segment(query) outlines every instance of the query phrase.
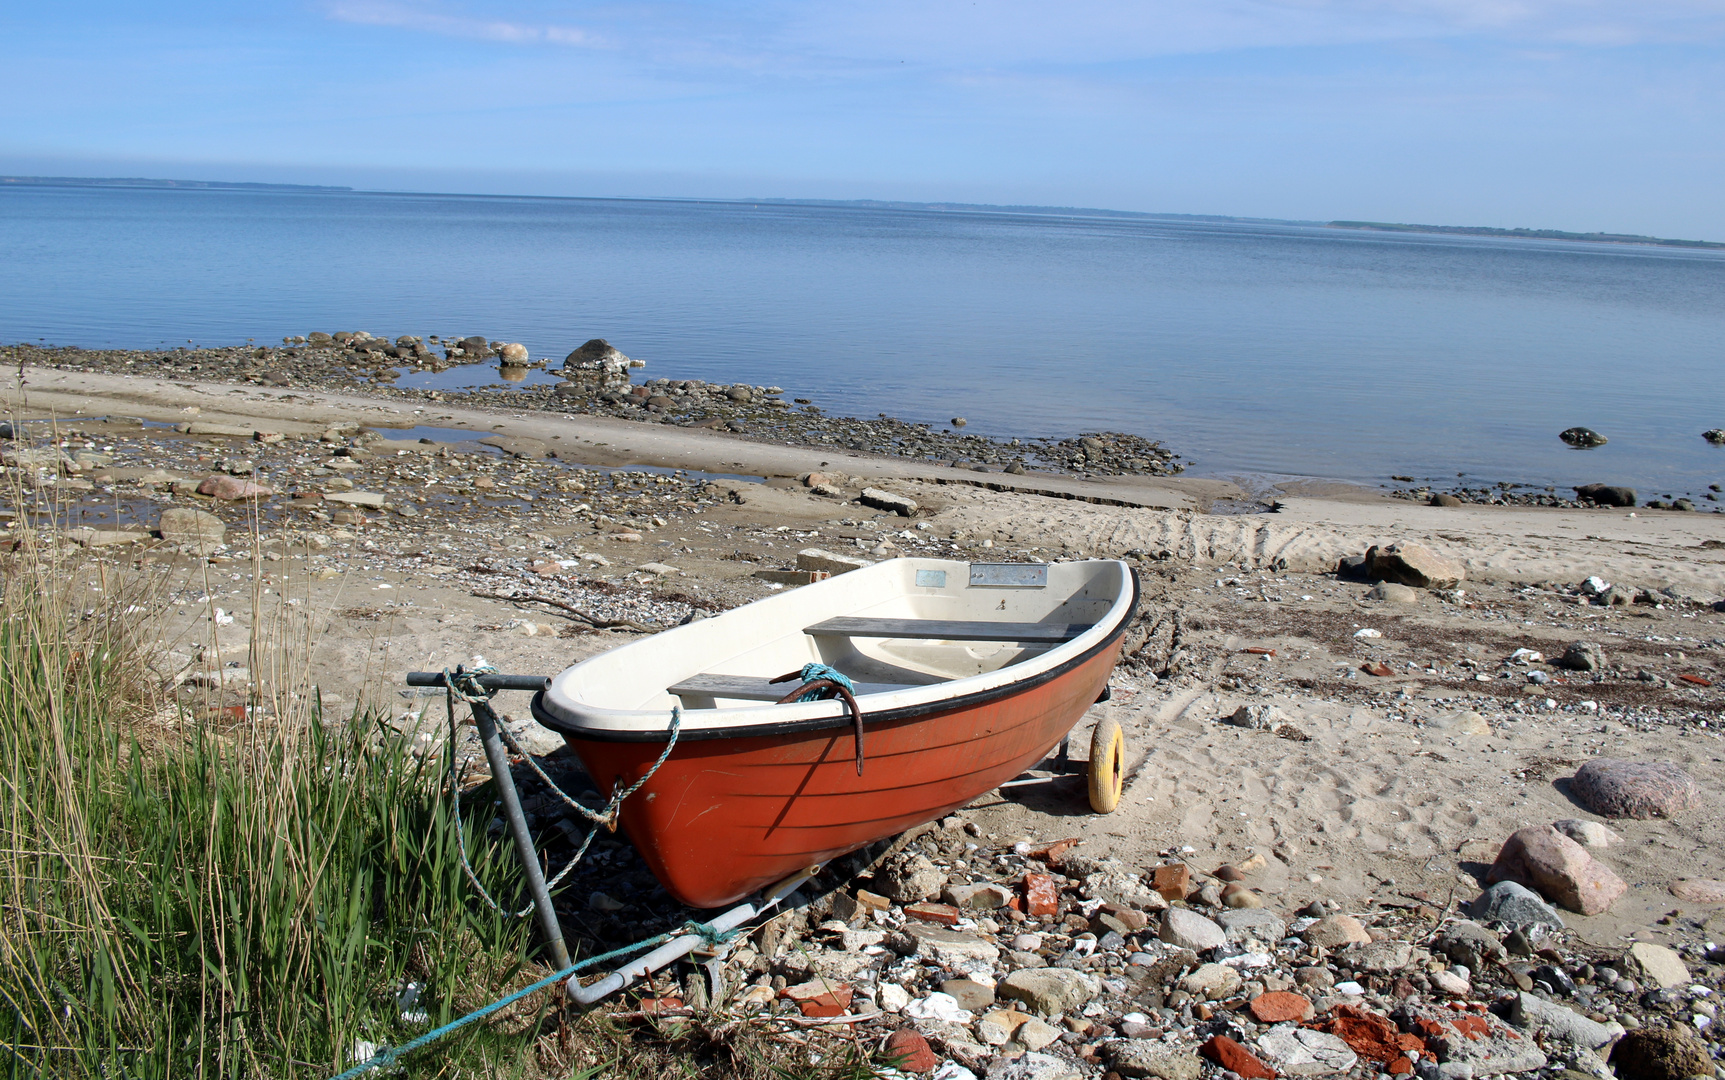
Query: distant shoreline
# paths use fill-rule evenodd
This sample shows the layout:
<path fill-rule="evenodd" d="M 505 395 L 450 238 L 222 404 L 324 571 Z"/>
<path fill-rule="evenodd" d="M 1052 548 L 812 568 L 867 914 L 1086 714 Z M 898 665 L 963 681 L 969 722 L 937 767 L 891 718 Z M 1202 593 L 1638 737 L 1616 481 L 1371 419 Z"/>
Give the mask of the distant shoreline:
<path fill-rule="evenodd" d="M 200 181 L 140 178 L 103 178 L 16 176 L 0 176 L 0 185 L 27 187 L 87 187 L 110 188 L 195 189 L 301 192 L 353 192 L 354 188 L 341 186 L 286 184 L 281 183 Z"/>
<path fill-rule="evenodd" d="M 948 213 L 983 213 L 1165 220 L 1222 224 L 1277 225 L 1346 230 L 1551 240 L 1716 250 L 1725 248 L 1725 242 L 1663 238 L 1634 234 L 1569 232 L 1565 230 L 1436 225 L 1342 220 L 1324 221 L 1243 216 L 1122 210 L 1065 206 L 858 199 L 853 200 L 771 197 L 738 198 L 514 195 L 469 192 L 365 191 L 346 186 L 133 178 L 0 176 L 0 186 L 191 189 L 408 195 L 596 201 L 742 204 L 920 211 Z"/>
<path fill-rule="evenodd" d="M 1725 249 L 1725 242 L 1660 238 L 1631 234 L 1597 233 L 1577 233 L 1558 230 L 1517 228 L 1512 229 L 1478 226 L 1454 226 L 1348 221 L 1333 221 L 1326 224 L 1329 228 L 1353 230 L 1497 237 L 1517 239 L 1540 239 L 1707 249 Z"/>

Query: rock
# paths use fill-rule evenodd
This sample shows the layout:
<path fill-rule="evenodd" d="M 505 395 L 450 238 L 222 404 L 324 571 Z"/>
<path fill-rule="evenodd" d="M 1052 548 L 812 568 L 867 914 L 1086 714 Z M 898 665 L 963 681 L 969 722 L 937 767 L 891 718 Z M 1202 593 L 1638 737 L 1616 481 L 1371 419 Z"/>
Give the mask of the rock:
<path fill-rule="evenodd" d="M 979 1013 L 995 1003 L 995 990 L 969 979 L 958 978 L 944 981 L 941 985 L 941 992 L 948 994 L 956 1000 L 960 1008 L 972 1012 Z"/>
<path fill-rule="evenodd" d="M 1436 507 L 1458 507 L 1466 505 L 1463 500 L 1453 495 L 1442 493 L 1433 493 L 1428 501 L 1428 505 Z"/>
<path fill-rule="evenodd" d="M 1133 1080 L 1148 1078 L 1155 1080 L 1198 1080 L 1202 1070 L 1200 1059 L 1189 1049 L 1147 1039 L 1127 1039 L 1103 1044 L 1102 1050 L 1110 1068 L 1121 1076 Z"/>
<path fill-rule="evenodd" d="M 917 945 L 917 955 L 929 957 L 942 964 L 961 966 L 971 961 L 982 960 L 992 963 L 999 959 L 999 951 L 995 946 L 973 934 L 926 923 L 912 922 L 904 926 L 904 931 Z"/>
<path fill-rule="evenodd" d="M 506 343 L 499 352 L 499 358 L 504 366 L 526 366 L 529 362 L 530 358 L 528 349 L 521 343 Z"/>
<path fill-rule="evenodd" d="M 883 1010 L 895 1013 L 901 1011 L 909 1005 L 911 998 L 909 992 L 901 985 L 894 983 L 882 983 L 877 994 L 877 1003 Z"/>
<path fill-rule="evenodd" d="M 1628 487 L 1592 483 L 1576 486 L 1574 490 L 1578 499 L 1592 502 L 1602 506 L 1633 507 L 1637 505 L 1637 495 L 1635 489 Z"/>
<path fill-rule="evenodd" d="M 1037 1051 L 1060 1039 L 1061 1030 L 1039 1019 L 1032 1017 L 1019 1024 L 1013 1034 L 1013 1041 L 1031 1051 Z"/>
<path fill-rule="evenodd" d="M 1541 1037 L 1542 1042 L 1553 1038 L 1592 1050 L 1604 1047 L 1614 1039 L 1619 1032 L 1610 1027 L 1592 1020 L 1564 1006 L 1545 1000 L 1523 991 L 1511 999 L 1508 1018 L 1510 1022 Z"/>
<path fill-rule="evenodd" d="M 1713 904 L 1725 903 L 1725 881 L 1706 879 L 1680 879 L 1670 882 L 1667 888 L 1673 896 L 1690 903 Z"/>
<path fill-rule="evenodd" d="M 1691 976 L 1683 962 L 1674 951 L 1661 945 L 1645 942 L 1638 942 L 1630 946 L 1625 955 L 1627 963 L 1634 969 L 1638 969 L 1645 981 L 1657 983 L 1662 989 L 1687 985 L 1691 980 Z"/>
<path fill-rule="evenodd" d="M 1488 736 L 1493 733 L 1489 724 L 1481 714 L 1472 710 L 1464 710 L 1459 712 L 1438 714 L 1429 721 L 1429 726 L 1450 735 L 1463 736 Z"/>
<path fill-rule="evenodd" d="M 934 865 L 926 856 L 901 854 L 890 862 L 876 877 L 879 892 L 891 899 L 903 903 L 916 903 L 937 895 L 946 882 L 946 872 Z"/>
<path fill-rule="evenodd" d="M 796 558 L 796 569 L 806 571 L 821 571 L 833 575 L 837 575 L 872 565 L 871 561 L 846 555 L 837 554 L 818 548 L 808 548 L 798 552 Z"/>
<path fill-rule="evenodd" d="M 1518 830 L 1505 842 L 1487 876 L 1487 884 L 1511 881 L 1532 887 L 1565 908 L 1586 915 L 1603 913 L 1629 887 L 1610 868 L 1594 859 L 1588 850 L 1550 826 L 1537 826 Z"/>
<path fill-rule="evenodd" d="M 1598 644 L 1586 641 L 1578 641 L 1570 644 L 1557 662 L 1559 666 L 1580 671 L 1593 671 L 1602 670 L 1606 665 L 1604 653 Z"/>
<path fill-rule="evenodd" d="M 1163 913 L 1159 936 L 1161 940 L 1171 945 L 1201 953 L 1224 945 L 1227 940 L 1227 933 L 1213 921 L 1187 909 L 1175 907 Z"/>
<path fill-rule="evenodd" d="M 201 510 L 189 508 L 171 508 L 163 511 L 158 523 L 158 531 L 164 541 L 190 548 L 197 554 L 208 555 L 222 545 L 226 527 L 220 518 Z"/>
<path fill-rule="evenodd" d="M 1557 912 L 1535 893 L 1515 881 L 1503 881 L 1489 887 L 1471 906 L 1471 912 L 1476 919 L 1519 927 L 1542 925 L 1562 930 L 1564 924 Z"/>
<path fill-rule="evenodd" d="M 1263 907 L 1263 900 L 1253 891 L 1237 883 L 1230 883 L 1222 888 L 1221 895 L 1222 906 L 1231 909 L 1259 909 Z"/>
<path fill-rule="evenodd" d="M 1285 921 L 1271 911 L 1260 909 L 1229 910 L 1219 913 L 1215 920 L 1224 930 L 1229 941 L 1240 943 L 1253 939 L 1267 946 L 1272 946 L 1283 939 L 1287 932 Z"/>
<path fill-rule="evenodd" d="M 1366 599 L 1401 604 L 1417 604 L 1420 600 L 1419 592 L 1408 586 L 1388 581 L 1376 583 L 1366 594 Z"/>
<path fill-rule="evenodd" d="M 603 339 L 591 339 L 568 354 L 565 359 L 564 366 L 570 368 L 600 370 L 623 371 L 634 364 L 631 360 Z"/>
<path fill-rule="evenodd" d="M 1272 729 L 1278 721 L 1278 715 L 1273 706 L 1259 704 L 1255 705 L 1241 705 L 1235 711 L 1224 718 L 1225 722 L 1231 725 L 1256 730 L 1265 730 Z"/>
<path fill-rule="evenodd" d="M 1605 848 L 1620 842 L 1622 838 L 1612 830 L 1601 823 L 1577 819 L 1565 819 L 1552 823 L 1554 828 L 1572 840 L 1588 848 Z"/>
<path fill-rule="evenodd" d="M 1215 1062 L 1224 1069 L 1232 1072 L 1244 1080 L 1277 1080 L 1278 1074 L 1243 1046 L 1227 1036 L 1217 1035 L 1212 1037 L 1200 1047 L 1199 1054 Z"/>
<path fill-rule="evenodd" d="M 875 488 L 865 486 L 860 495 L 860 501 L 866 506 L 898 514 L 903 517 L 914 517 L 920 508 L 914 500 Z"/>
<path fill-rule="evenodd" d="M 197 493 L 226 501 L 235 501 L 269 496 L 274 492 L 269 488 L 250 481 L 224 475 L 212 475 L 203 480 L 197 487 Z"/>
<path fill-rule="evenodd" d="M 1714 1065 L 1706 1044 L 1684 1030 L 1673 1028 L 1645 1028 L 1629 1032 L 1618 1041 L 1609 1056 L 1609 1063 L 1621 1080 L 1687 1080 L 1692 1077 L 1714 1075 Z"/>
<path fill-rule="evenodd" d="M 1359 1058 L 1342 1038 L 1326 1032 L 1289 1026 L 1278 1026 L 1263 1034 L 1257 1041 L 1258 1052 L 1275 1068 L 1286 1075 L 1313 1076 L 1352 1070 Z"/>
<path fill-rule="evenodd" d="M 1603 436 L 1585 427 L 1576 426 L 1566 429 L 1559 434 L 1560 439 L 1572 447 L 1585 448 L 1591 448 L 1606 444 L 1608 440 Z"/>
<path fill-rule="evenodd" d="M 1502 941 L 1496 934 L 1476 923 L 1463 920 L 1449 924 L 1435 942 L 1435 950 L 1453 963 L 1464 965 L 1471 970 L 1480 970 L 1486 963 L 1502 960 L 1506 954 Z"/>
<path fill-rule="evenodd" d="M 1370 943 L 1371 939 L 1364 927 L 1358 920 L 1349 915 L 1337 914 L 1323 917 L 1304 930 L 1300 936 L 1306 943 L 1333 950 L 1349 943 Z"/>
<path fill-rule="evenodd" d="M 1364 559 L 1368 575 L 1375 580 L 1396 582 L 1404 585 L 1428 589 L 1452 589 L 1465 577 L 1465 570 L 1460 564 L 1417 544 L 1403 544 L 1369 548 Z"/>
<path fill-rule="evenodd" d="M 1101 988 L 1095 978 L 1083 972 L 1068 968 L 1039 968 L 1014 971 L 996 984 L 995 993 L 998 999 L 1024 1001 L 1034 1012 L 1045 1016 L 1076 1011 L 1096 997 Z"/>
<path fill-rule="evenodd" d="M 1593 758 L 1583 765 L 1569 783 L 1569 794 L 1589 810 L 1602 816 L 1641 819 L 1670 816 L 1700 806 L 1700 795 L 1696 784 L 1683 770 L 1672 764 L 1603 758 Z"/>
<path fill-rule="evenodd" d="M 1241 974 L 1234 968 L 1220 963 L 1205 963 L 1181 979 L 1178 987 L 1203 1000 L 1221 1000 L 1232 995 L 1242 984 Z"/>
<path fill-rule="evenodd" d="M 1001 885 L 982 883 L 981 884 L 949 885 L 942 889 L 942 899 L 947 903 L 958 907 L 976 910 L 994 910 L 1007 906 L 1012 898 L 1012 893 Z"/>
<path fill-rule="evenodd" d="M 324 501 L 371 508 L 384 508 L 388 498 L 382 493 L 359 491 L 330 492 L 324 495 Z"/>
<path fill-rule="evenodd" d="M 1725 429 L 1714 428 L 1703 432 L 1702 437 L 1711 444 L 1716 445 L 1725 445 Z"/>
<path fill-rule="evenodd" d="M 1406 941 L 1387 940 L 1350 944 L 1339 954 L 1357 971 L 1378 974 L 1392 974 L 1406 969 L 1413 962 L 1413 946 Z"/>
<path fill-rule="evenodd" d="M 254 428 L 247 426 L 227 425 L 204 422 L 193 422 L 187 425 L 187 434 L 199 436 L 220 436 L 249 439 L 253 439 L 257 433 Z"/>
<path fill-rule="evenodd" d="M 921 999 L 911 1002 L 904 1010 L 904 1014 L 914 1019 L 938 1021 L 952 1023 L 969 1024 L 973 1018 L 969 1012 L 962 1009 L 954 998 L 942 992 L 934 992 Z"/>
<path fill-rule="evenodd" d="M 1081 1080 L 1082 1074 L 1076 1066 L 1059 1058 L 1036 1052 L 1029 1052 L 1017 1057 L 1003 1056 L 996 1059 L 988 1071 L 986 1080 Z"/>
<path fill-rule="evenodd" d="M 938 1066 L 939 1060 L 924 1037 L 912 1028 L 895 1030 L 886 1040 L 883 1055 L 895 1068 L 911 1073 L 930 1073 Z"/>
<path fill-rule="evenodd" d="M 1251 1000 L 1249 1007 L 1252 1014 L 1260 1023 L 1275 1024 L 1291 1022 L 1302 1023 L 1311 1019 L 1314 1014 L 1314 1008 L 1310 1000 L 1301 994 L 1284 991 L 1275 991 L 1261 994 Z"/>
<path fill-rule="evenodd" d="M 1427 976 L 1433 988 L 1440 992 L 1453 997 L 1464 998 L 1471 994 L 1471 981 L 1452 968 L 1447 968 L 1431 972 Z"/>

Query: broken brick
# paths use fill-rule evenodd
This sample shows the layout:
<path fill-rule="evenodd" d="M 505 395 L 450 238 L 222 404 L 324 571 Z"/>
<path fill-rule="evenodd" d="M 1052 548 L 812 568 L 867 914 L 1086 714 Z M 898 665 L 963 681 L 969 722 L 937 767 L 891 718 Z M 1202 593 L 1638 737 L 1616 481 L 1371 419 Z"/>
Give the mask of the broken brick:
<path fill-rule="evenodd" d="M 922 902 L 908 905 L 903 909 L 906 916 L 917 920 L 951 926 L 956 925 L 960 917 L 959 909 L 949 904 L 930 902 Z"/>
<path fill-rule="evenodd" d="M 1190 888 L 1190 869 L 1184 862 L 1154 867 L 1152 887 L 1168 901 L 1184 900 Z"/>
<path fill-rule="evenodd" d="M 1056 915 L 1059 910 L 1059 897 L 1052 874 L 1025 873 L 1024 878 L 1024 891 L 1027 914 L 1037 917 L 1046 917 Z"/>
<path fill-rule="evenodd" d="M 1233 1072 L 1245 1080 L 1277 1080 L 1278 1074 L 1244 1046 L 1228 1037 L 1219 1035 L 1213 1037 L 1200 1048 L 1200 1054 L 1224 1068 Z"/>

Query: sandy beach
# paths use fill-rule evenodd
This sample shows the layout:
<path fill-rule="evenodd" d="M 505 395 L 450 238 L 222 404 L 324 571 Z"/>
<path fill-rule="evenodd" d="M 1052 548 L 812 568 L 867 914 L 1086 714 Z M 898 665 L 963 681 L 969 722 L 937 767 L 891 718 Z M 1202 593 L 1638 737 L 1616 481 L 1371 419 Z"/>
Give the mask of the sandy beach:
<path fill-rule="evenodd" d="M 248 641 L 259 621 L 293 619 L 317 641 L 309 679 L 333 706 L 371 703 L 441 739 L 441 702 L 407 694 L 404 673 L 484 660 L 507 672 L 548 674 L 637 634 L 759 598 L 780 588 L 755 572 L 793 567 L 797 551 L 816 547 L 872 560 L 912 554 L 983 560 L 1126 558 L 1138 569 L 1144 598 L 1110 702 L 1097 706 L 1072 739 L 1081 752 L 1094 719 L 1110 714 L 1124 726 L 1133 768 L 1118 812 L 1090 815 L 1079 778 L 986 795 L 963 814 L 978 836 L 1006 845 L 1081 837 L 1086 853 L 1142 870 L 1173 856 L 1201 870 L 1259 859 L 1249 884 L 1271 909 L 1290 914 L 1320 900 L 1354 911 L 1385 905 L 1449 910 L 1474 899 L 1502 842 L 1519 828 L 1593 815 L 1568 795 L 1567 779 L 1593 756 L 1673 763 L 1706 792 L 1700 807 L 1669 819 L 1610 820 L 1621 841 L 1597 853 L 1629 886 L 1607 913 L 1563 917 L 1586 947 L 1618 951 L 1634 940 L 1693 946 L 1706 940 L 1716 908 L 1676 900 L 1668 888 L 1677 878 L 1725 879 L 1725 820 L 1714 796 L 1725 777 L 1720 684 L 1725 672 L 1725 521 L 1716 515 L 1642 510 L 1420 506 L 1337 484 L 1274 491 L 1275 513 L 1205 514 L 1214 501 L 1251 498 L 1227 483 L 1178 477 L 1014 476 L 598 416 L 508 412 L 343 393 L 27 367 L 0 384 L 22 420 L 51 419 L 69 469 L 10 458 L 36 498 L 58 499 L 94 555 L 154 575 L 163 601 L 163 676 L 200 708 L 230 706 L 271 673 L 249 670 Z M 1454 588 L 1411 590 L 1408 603 L 1367 599 L 1371 585 L 1337 577 L 1337 561 L 1377 545 L 1413 543 L 1460 564 L 1466 575 Z M 195 507 L 223 519 L 226 538 L 200 556 L 150 534 L 170 507 Z M 212 474 L 271 488 L 257 504 L 184 493 Z M 861 505 L 862 487 L 881 487 L 918 503 L 912 519 Z M 1604 666 L 1586 673 L 1551 665 L 1576 640 L 1597 643 Z M 521 734 L 546 753 L 557 741 L 525 719 L 525 701 L 504 705 Z M 419 426 L 470 433 L 471 439 L 405 442 L 393 434 Z M 1275 710 L 1261 730 L 1224 722 L 1247 704 Z M 1601 604 L 1582 585 L 1591 577 L 1618 588 L 1624 602 Z"/>

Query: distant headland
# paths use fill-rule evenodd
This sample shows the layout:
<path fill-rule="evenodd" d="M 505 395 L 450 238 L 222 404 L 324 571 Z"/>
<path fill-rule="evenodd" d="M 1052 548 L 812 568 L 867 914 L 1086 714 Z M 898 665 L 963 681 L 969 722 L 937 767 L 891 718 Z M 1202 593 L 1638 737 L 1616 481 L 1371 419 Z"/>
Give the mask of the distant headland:
<path fill-rule="evenodd" d="M 1372 231 L 1405 232 L 1554 240 L 1714 249 L 1725 248 L 1725 243 L 1708 241 L 1661 238 L 1631 234 L 1566 232 L 1558 230 L 1517 228 L 1511 229 L 1477 226 L 1449 226 L 1353 221 L 1332 221 L 1327 224 L 1330 228 Z"/>

